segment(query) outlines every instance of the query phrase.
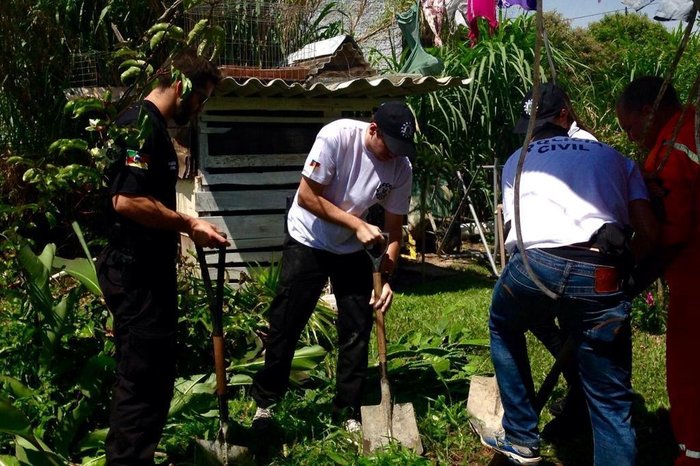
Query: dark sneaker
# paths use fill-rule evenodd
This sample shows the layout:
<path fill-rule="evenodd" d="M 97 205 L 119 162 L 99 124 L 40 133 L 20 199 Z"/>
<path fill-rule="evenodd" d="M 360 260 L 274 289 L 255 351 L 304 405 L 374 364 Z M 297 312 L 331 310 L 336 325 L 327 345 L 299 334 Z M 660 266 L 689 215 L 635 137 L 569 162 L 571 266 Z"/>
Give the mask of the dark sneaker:
<path fill-rule="evenodd" d="M 480 436 L 481 443 L 486 446 L 495 450 L 504 455 L 513 462 L 526 465 L 537 464 L 541 461 L 538 448 L 521 446 L 512 444 L 503 438 L 484 436 Z"/>

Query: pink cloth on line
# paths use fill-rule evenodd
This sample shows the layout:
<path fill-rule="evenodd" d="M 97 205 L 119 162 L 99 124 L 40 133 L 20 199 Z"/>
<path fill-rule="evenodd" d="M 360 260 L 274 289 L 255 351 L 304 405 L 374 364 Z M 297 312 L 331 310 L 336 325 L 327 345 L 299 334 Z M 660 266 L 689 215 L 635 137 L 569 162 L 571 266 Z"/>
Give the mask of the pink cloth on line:
<path fill-rule="evenodd" d="M 469 26 L 469 36 L 472 46 L 475 45 L 479 38 L 478 21 L 479 18 L 485 18 L 488 22 L 491 34 L 499 24 L 496 17 L 496 0 L 467 0 L 467 19 Z"/>

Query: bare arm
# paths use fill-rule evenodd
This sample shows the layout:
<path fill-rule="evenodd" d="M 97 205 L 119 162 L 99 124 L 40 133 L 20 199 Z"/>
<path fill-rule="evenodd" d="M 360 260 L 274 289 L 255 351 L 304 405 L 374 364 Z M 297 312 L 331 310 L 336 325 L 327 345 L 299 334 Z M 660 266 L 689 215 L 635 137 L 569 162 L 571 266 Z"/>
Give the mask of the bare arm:
<path fill-rule="evenodd" d="M 208 247 L 228 246 L 230 244 L 218 229 L 213 225 L 206 221 L 177 212 L 168 208 L 159 201 L 149 196 L 122 194 L 117 194 L 112 197 L 113 207 L 117 213 L 131 220 L 147 227 L 187 233 L 197 245 Z"/>
<path fill-rule="evenodd" d="M 671 261 L 673 257 L 665 257 L 664 250 L 658 247 L 659 243 L 660 228 L 649 201 L 639 200 L 630 202 L 630 220 L 635 231 L 632 247 L 637 263 L 626 282 L 626 293 L 631 297 L 635 296 L 644 290 L 662 275 L 664 269 Z"/>
<path fill-rule="evenodd" d="M 359 218 L 344 211 L 323 197 L 324 185 L 303 176 L 299 186 L 298 205 L 312 213 L 318 217 L 335 224 L 343 226 L 353 231 L 360 242 L 365 246 L 369 246 L 384 239 L 379 228 L 366 222 Z"/>
<path fill-rule="evenodd" d="M 629 203 L 630 221 L 635 233 L 632 244 L 632 248 L 636 258 L 640 258 L 648 255 L 658 238 L 659 232 L 659 226 L 651 207 L 651 203 L 646 200 L 634 200 Z"/>

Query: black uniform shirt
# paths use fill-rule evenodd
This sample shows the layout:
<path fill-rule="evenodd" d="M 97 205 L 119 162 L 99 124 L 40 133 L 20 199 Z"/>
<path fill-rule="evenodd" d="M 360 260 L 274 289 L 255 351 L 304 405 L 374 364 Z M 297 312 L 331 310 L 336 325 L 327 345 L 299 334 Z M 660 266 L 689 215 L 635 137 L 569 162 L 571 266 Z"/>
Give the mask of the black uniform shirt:
<path fill-rule="evenodd" d="M 176 185 L 178 170 L 177 156 L 167 129 L 166 121 L 156 106 L 147 100 L 127 110 L 118 118 L 116 124 L 123 126 L 135 126 L 138 122 L 140 110 L 147 112 L 147 123 L 150 129 L 141 148 L 124 147 L 124 160 L 119 162 L 110 181 L 110 197 L 120 193 L 148 196 L 160 201 L 164 206 L 172 210 L 176 210 Z M 113 226 L 110 230 L 110 244 L 115 247 L 132 251 L 138 255 L 146 255 L 153 258 L 174 258 L 177 251 L 178 233 L 173 231 L 146 227 L 118 214 L 113 211 Z"/>

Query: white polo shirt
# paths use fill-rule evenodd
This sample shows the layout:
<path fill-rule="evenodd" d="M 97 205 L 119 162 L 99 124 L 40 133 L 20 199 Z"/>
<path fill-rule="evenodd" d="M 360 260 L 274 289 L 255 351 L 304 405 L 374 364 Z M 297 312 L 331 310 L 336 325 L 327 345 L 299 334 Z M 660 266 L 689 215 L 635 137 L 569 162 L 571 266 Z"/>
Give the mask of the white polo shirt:
<path fill-rule="evenodd" d="M 595 141 L 571 138 L 562 136 L 535 141 L 529 145 L 520 180 L 520 225 L 525 249 L 559 247 L 588 241 L 594 233 L 605 223 L 615 222 L 629 225 L 629 203 L 634 200 L 648 199 L 646 187 L 637 164 L 605 144 Z M 503 169 L 503 208 L 505 223 L 514 219 L 514 185 L 520 149 L 510 156 Z M 505 244 L 510 252 L 516 247 L 516 230 L 513 222 Z"/>
<path fill-rule="evenodd" d="M 319 133 L 304 165 L 302 175 L 325 186 L 322 196 L 346 212 L 361 218 L 365 217 L 369 208 L 375 204 L 380 204 L 388 212 L 401 215 L 408 214 L 412 183 L 412 167 L 407 157 L 397 157 L 382 162 L 364 146 L 364 134 L 370 123 L 347 119 L 341 119 L 324 126 Z M 353 231 L 320 218 L 298 205 L 298 190 L 288 214 L 287 224 L 289 233 L 294 239 L 307 246 L 339 254 L 345 254 L 355 252 L 363 248 Z"/>

